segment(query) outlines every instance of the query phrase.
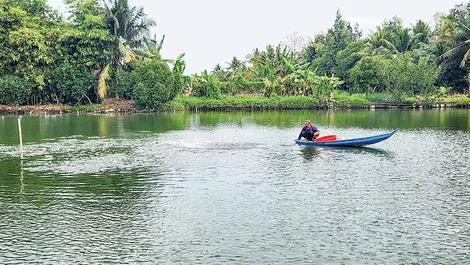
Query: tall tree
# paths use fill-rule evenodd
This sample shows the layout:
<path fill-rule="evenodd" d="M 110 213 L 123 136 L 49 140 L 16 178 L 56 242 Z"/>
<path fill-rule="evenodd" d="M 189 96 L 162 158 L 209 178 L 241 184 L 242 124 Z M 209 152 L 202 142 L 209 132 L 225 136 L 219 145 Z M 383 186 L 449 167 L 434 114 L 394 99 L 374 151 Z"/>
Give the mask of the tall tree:
<path fill-rule="evenodd" d="M 116 45 L 114 48 L 114 56 L 102 69 L 99 80 L 98 91 L 100 98 L 104 98 L 107 93 L 107 89 L 106 80 L 124 63 L 140 57 L 151 56 L 142 52 L 140 48 L 144 47 L 145 41 L 149 39 L 150 28 L 156 24 L 153 19 L 149 19 L 144 12 L 143 7 L 131 7 L 128 2 L 128 0 L 103 0 L 105 13 L 105 19 L 108 29 L 116 40 Z"/>
<path fill-rule="evenodd" d="M 440 17 L 444 23 L 444 30 L 439 38 L 441 42 L 446 43 L 445 51 L 438 59 L 438 61 L 442 67 L 444 72 L 465 75 L 465 77 L 461 76 L 456 76 L 452 79 L 456 80 L 464 78 L 470 83 L 469 67 L 467 66 L 467 62 L 470 56 L 470 3 L 466 5 L 458 5 L 453 9 L 451 11 L 449 15 Z M 461 70 L 457 70 L 459 67 Z M 470 96 L 470 89 L 469 94 Z"/>
<path fill-rule="evenodd" d="M 342 68 L 342 66 L 338 68 L 338 53 L 344 50 L 350 45 L 358 40 L 361 34 L 358 28 L 354 30 L 349 21 L 344 20 L 339 9 L 336 11 L 336 17 L 332 28 L 328 29 L 327 34 L 320 34 L 315 36 L 313 44 L 309 46 L 307 52 L 306 51 L 307 60 L 312 61 L 311 65 L 312 69 L 317 69 L 318 74 L 331 76 L 331 75 L 335 74 L 336 69 Z"/>
<path fill-rule="evenodd" d="M 397 52 L 397 48 L 394 45 L 389 39 L 390 37 L 387 38 L 387 36 L 391 36 L 382 27 L 378 27 L 376 32 L 374 34 L 370 35 L 367 41 L 366 48 L 366 53 L 370 55 L 383 55 L 389 57 L 393 54 Z"/>
<path fill-rule="evenodd" d="M 296 54 L 301 52 L 307 45 L 307 38 L 304 37 L 299 35 L 298 32 L 293 32 L 287 36 L 285 41 L 281 42 L 281 45 L 288 49 L 287 50 L 295 52 Z"/>
<path fill-rule="evenodd" d="M 411 50 L 414 46 L 416 42 L 415 40 L 415 36 L 410 33 L 410 29 L 406 28 L 400 27 L 393 33 L 394 47 L 396 48 L 397 52 L 404 53 Z"/>
<path fill-rule="evenodd" d="M 360 34 L 354 32 L 354 31 L 349 22 L 345 21 L 342 17 L 340 10 L 338 9 L 336 13 L 336 16 L 334 24 L 332 28 L 328 30 L 328 33 L 332 35 L 334 39 L 334 47 L 336 51 L 339 51 L 344 49 L 350 43 L 356 41 Z"/>
<path fill-rule="evenodd" d="M 230 62 L 226 64 L 228 64 L 227 71 L 229 72 L 229 76 L 232 77 L 233 77 L 239 73 L 244 70 L 245 66 L 244 62 L 236 57 L 235 55 Z"/>
<path fill-rule="evenodd" d="M 46 0 L 21 0 L 17 1 L 9 0 L 0 0 L 0 75 L 9 74 L 13 74 L 18 77 L 26 80 L 32 84 L 32 96 L 33 100 L 29 103 L 39 103 L 44 101 L 44 90 L 47 85 L 54 67 L 54 65 L 58 58 L 57 49 L 58 39 L 61 33 L 62 20 L 56 11 L 46 4 Z"/>
<path fill-rule="evenodd" d="M 99 72 L 102 66 L 110 60 L 113 56 L 113 48 L 117 45 L 116 40 L 110 33 L 104 20 L 103 11 L 97 0 L 64 0 L 69 7 L 69 23 L 65 29 L 63 34 L 60 39 L 63 51 L 62 60 L 66 60 L 74 64 L 87 67 L 93 72 Z"/>
<path fill-rule="evenodd" d="M 428 44 L 430 42 L 431 36 L 431 29 L 428 23 L 423 22 L 425 21 L 419 20 L 418 20 L 416 24 L 413 26 L 412 31 L 415 36 L 417 36 L 417 42 L 420 43 Z"/>

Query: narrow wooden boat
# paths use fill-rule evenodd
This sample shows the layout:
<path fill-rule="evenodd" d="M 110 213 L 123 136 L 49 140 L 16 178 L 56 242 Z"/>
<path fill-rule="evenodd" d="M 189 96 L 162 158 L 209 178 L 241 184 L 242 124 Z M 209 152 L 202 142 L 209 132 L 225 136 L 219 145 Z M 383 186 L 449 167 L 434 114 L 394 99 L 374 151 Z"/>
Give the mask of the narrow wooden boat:
<path fill-rule="evenodd" d="M 314 146 L 337 147 L 358 147 L 378 143 L 385 140 L 389 138 L 399 130 L 397 128 L 391 132 L 383 134 L 361 138 L 357 138 L 341 140 L 317 141 L 310 141 L 300 140 L 296 141 L 296 144 L 301 145 Z"/>

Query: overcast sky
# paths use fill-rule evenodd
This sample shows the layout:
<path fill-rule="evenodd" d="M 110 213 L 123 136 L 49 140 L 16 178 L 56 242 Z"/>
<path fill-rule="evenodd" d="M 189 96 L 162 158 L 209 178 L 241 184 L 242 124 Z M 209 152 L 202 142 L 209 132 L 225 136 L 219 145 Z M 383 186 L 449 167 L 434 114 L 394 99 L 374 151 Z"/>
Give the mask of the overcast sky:
<path fill-rule="evenodd" d="M 419 19 L 432 23 L 434 15 L 438 12 L 447 12 L 457 4 L 465 2 L 461 0 L 396 0 L 392 1 L 366 0 L 247 0 L 228 1 L 216 0 L 129 0 L 130 6 L 143 6 L 146 14 L 157 22 L 157 26 L 153 30 L 159 40 L 162 35 L 166 35 L 165 41 L 162 51 L 163 58 L 175 58 L 182 53 L 186 53 L 185 59 L 187 64 L 186 74 L 198 73 L 206 69 L 210 70 L 218 63 L 225 67 L 234 55 L 243 60 L 255 48 L 264 49 L 266 45 L 271 44 L 275 45 L 285 40 L 288 35 L 298 31 L 299 36 L 312 37 L 319 33 L 326 32 L 328 28 L 332 27 L 338 7 L 344 18 L 354 24 L 358 22 L 365 36 L 384 20 L 397 16 L 403 20 L 405 27 L 413 24 Z M 64 7 L 63 0 L 48 0 L 49 4 L 56 8 Z"/>

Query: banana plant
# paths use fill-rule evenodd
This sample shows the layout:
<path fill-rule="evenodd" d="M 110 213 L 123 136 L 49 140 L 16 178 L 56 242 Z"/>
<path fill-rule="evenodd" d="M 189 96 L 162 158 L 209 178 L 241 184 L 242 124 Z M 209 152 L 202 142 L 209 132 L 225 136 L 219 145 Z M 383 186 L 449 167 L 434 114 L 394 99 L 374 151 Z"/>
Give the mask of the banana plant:
<path fill-rule="evenodd" d="M 319 105 L 325 105 L 329 103 L 329 99 L 331 94 L 334 90 L 335 88 L 344 83 L 345 82 L 341 80 L 333 75 L 331 77 L 325 76 L 319 76 L 315 75 L 310 77 L 312 81 L 312 86 L 311 84 L 310 90 L 313 96 L 317 101 Z"/>
<path fill-rule="evenodd" d="M 196 74 L 191 77 L 191 87 L 197 87 L 201 90 L 199 95 L 214 98 L 218 98 L 220 95 L 220 83 L 216 75 L 208 73 L 207 70 L 204 70 L 199 77 L 197 74 Z"/>

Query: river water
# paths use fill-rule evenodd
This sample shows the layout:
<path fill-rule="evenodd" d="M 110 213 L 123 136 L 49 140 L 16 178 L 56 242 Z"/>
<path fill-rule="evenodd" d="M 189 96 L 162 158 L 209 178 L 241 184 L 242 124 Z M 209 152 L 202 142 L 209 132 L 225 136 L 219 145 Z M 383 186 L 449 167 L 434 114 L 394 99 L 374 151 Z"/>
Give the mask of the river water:
<path fill-rule="evenodd" d="M 305 111 L 174 113 L 125 115 L 90 115 L 26 116 L 22 118 L 25 159 L 19 159 L 17 116 L 0 116 L 0 264 L 283 264 L 468 264 L 470 257 L 470 112 L 466 110 L 383 110 L 359 111 Z M 390 139 L 367 148 L 315 148 L 295 145 L 294 141 L 306 119 L 311 119 L 324 135 L 334 134 L 343 139 L 373 135 L 399 129 Z"/>

